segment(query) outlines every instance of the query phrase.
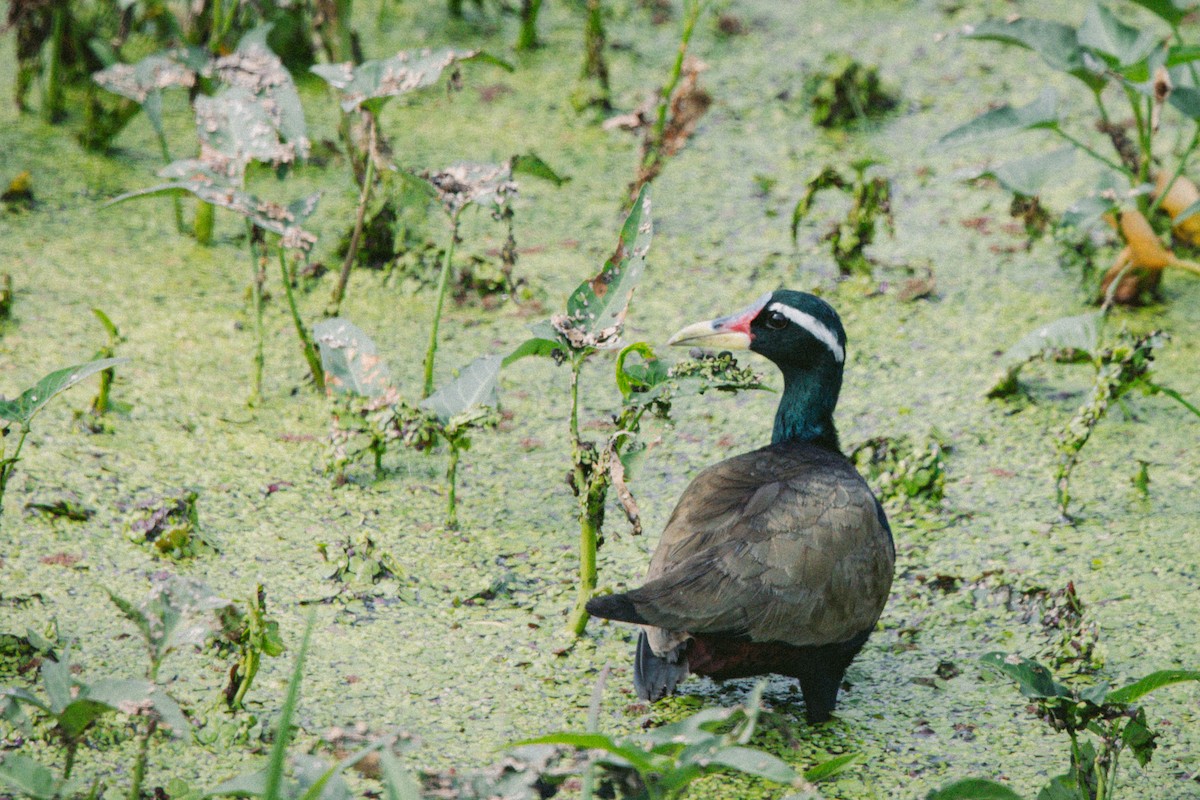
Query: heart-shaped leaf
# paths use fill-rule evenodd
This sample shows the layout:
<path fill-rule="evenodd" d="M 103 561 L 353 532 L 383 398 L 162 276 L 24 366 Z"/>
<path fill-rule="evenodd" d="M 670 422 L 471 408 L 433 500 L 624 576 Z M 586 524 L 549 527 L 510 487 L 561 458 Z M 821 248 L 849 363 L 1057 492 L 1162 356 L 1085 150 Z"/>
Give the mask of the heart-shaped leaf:
<path fill-rule="evenodd" d="M 322 366 L 326 375 L 326 385 L 331 392 L 343 392 L 365 397 L 375 397 L 385 394 L 392 386 L 390 373 L 386 365 L 377 353 L 376 345 L 365 332 L 345 319 L 335 318 L 321 322 L 313 327 L 313 337 L 319 347 Z"/>
<path fill-rule="evenodd" d="M 402 52 L 388 59 L 366 61 L 356 66 L 349 62 L 314 66 L 312 71 L 342 93 L 342 107 L 347 113 L 363 107 L 376 114 L 389 98 L 435 84 L 443 71 L 456 63 L 477 60 L 487 62 L 511 71 L 513 67 L 506 62 L 482 51 L 445 49 Z"/>
<path fill-rule="evenodd" d="M 0 418 L 16 423 L 27 429 L 34 416 L 55 396 L 94 374 L 129 361 L 129 358 L 110 358 L 97 360 L 55 371 L 42 378 L 34 387 L 23 392 L 20 396 L 13 400 L 0 399 Z"/>
<path fill-rule="evenodd" d="M 474 360 L 460 371 L 458 377 L 421 402 L 418 408 L 433 414 L 444 424 L 454 417 L 480 406 L 495 407 L 497 400 L 497 388 L 499 372 L 503 361 L 501 356 L 484 356 Z"/>
<path fill-rule="evenodd" d="M 991 110 L 943 135 L 938 141 L 942 145 L 959 145 L 977 142 L 1026 130 L 1057 127 L 1059 121 L 1057 107 L 1057 93 L 1048 87 L 1031 103 L 1017 108 L 1007 104 Z"/>

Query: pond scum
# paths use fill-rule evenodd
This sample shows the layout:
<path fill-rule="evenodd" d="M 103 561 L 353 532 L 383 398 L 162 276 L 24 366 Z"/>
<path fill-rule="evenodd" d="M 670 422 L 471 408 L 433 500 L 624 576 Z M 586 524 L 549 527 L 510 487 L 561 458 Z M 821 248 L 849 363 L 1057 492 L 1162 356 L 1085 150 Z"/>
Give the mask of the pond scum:
<path fill-rule="evenodd" d="M 1200 798 L 1200 501 L 1200 199 L 1193 156 L 1200 145 L 1200 0 L 1118 0 L 1015 12 L 1012 3 L 653 1 L 271 0 L 10 0 L 0 43 L 0 81 L 13 89 L 0 124 L 0 797 L 529 798 Z M 587 599 L 637 585 L 674 500 L 701 468 L 767 442 L 778 387 L 760 360 L 699 351 L 672 359 L 661 345 L 678 326 L 778 287 L 812 290 L 836 306 L 848 329 L 842 444 L 884 505 L 896 531 L 896 580 L 879 628 L 849 672 L 833 723 L 808 725 L 798 689 L 785 679 L 685 682 L 679 696 L 649 706 L 631 692 L 630 630 L 587 617 Z"/>

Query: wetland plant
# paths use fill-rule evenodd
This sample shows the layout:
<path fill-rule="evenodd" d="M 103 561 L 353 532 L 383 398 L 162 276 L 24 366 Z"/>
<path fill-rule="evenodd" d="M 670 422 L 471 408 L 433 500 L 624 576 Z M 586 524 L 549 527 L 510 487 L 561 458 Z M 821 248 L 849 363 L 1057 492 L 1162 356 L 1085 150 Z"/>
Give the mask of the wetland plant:
<path fill-rule="evenodd" d="M 1067 520 L 1070 501 L 1070 477 L 1080 458 L 1082 449 L 1113 403 L 1123 404 L 1123 398 L 1134 391 L 1147 395 L 1163 394 L 1200 417 L 1200 410 L 1176 391 L 1157 382 L 1152 373 L 1153 352 L 1168 338 L 1159 330 L 1139 336 L 1122 330 L 1113 337 L 1102 337 L 1104 311 L 1059 319 L 1028 334 L 1009 349 L 1002 358 L 1004 370 L 987 394 L 992 398 L 1009 397 L 1021 392 L 1018 376 L 1024 365 L 1037 360 L 1065 363 L 1086 363 L 1094 369 L 1095 375 L 1089 396 L 1055 438 L 1055 446 L 1058 456 L 1055 472 L 1056 497 L 1060 514 Z M 1144 474 L 1144 464 L 1137 472 Z"/>
<path fill-rule="evenodd" d="M 758 777 L 796 790 L 787 800 L 819 800 L 814 783 L 837 775 L 858 759 L 857 753 L 839 756 L 801 774 L 784 761 L 768 753 L 748 746 L 763 712 L 762 697 L 766 680 L 758 683 L 745 704 L 729 708 L 704 709 L 679 721 L 627 736 L 612 736 L 594 731 L 555 733 L 528 740 L 521 744 L 554 744 L 593 752 L 590 763 L 600 768 L 600 786 L 594 793 L 602 797 L 646 798 L 650 800 L 669 800 L 685 797 L 692 783 L 707 774 L 737 772 Z M 590 769 L 585 775 L 585 798 L 592 798 Z"/>
<path fill-rule="evenodd" d="M 1047 87 L 1034 101 L 1022 106 L 1003 104 L 943 135 L 942 145 L 970 144 L 1029 130 L 1047 131 L 1067 143 L 1064 149 L 999 165 L 992 170 L 1002 185 L 1028 200 L 1051 178 L 1068 170 L 1076 152 L 1087 155 L 1099 168 L 1096 195 L 1079 200 L 1056 224 L 1086 231 L 1103 218 L 1118 231 L 1124 247 L 1102 279 L 1100 297 L 1114 284 L 1116 303 L 1136 304 L 1157 293 L 1164 269 L 1170 268 L 1200 274 L 1200 264 L 1176 256 L 1160 238 L 1173 229 L 1178 246 L 1199 245 L 1200 219 L 1192 220 L 1200 210 L 1200 193 L 1184 173 L 1200 141 L 1200 84 L 1196 66 L 1200 50 L 1183 39 L 1180 24 L 1188 10 L 1173 3 L 1137 3 L 1166 25 L 1166 32 L 1131 26 L 1103 5 L 1093 4 L 1079 27 L 1025 16 L 986 20 L 963 31 L 967 38 L 997 42 L 1033 51 L 1051 68 L 1077 79 L 1093 99 L 1096 115 L 1093 134 L 1071 130 L 1055 90 Z M 1162 143 L 1161 123 L 1166 109 L 1172 109 L 1194 127 L 1181 151 L 1173 155 Z M 1129 112 L 1132 124 L 1122 123 L 1108 107 L 1114 100 Z"/>
<path fill-rule="evenodd" d="M 13 399 L 5 399 L 0 395 L 0 514 L 2 514 L 5 491 L 20 459 L 23 446 L 31 430 L 32 421 L 52 398 L 94 374 L 127 362 L 128 358 L 110 358 L 97 360 L 55 371 L 45 376 L 34 386 Z M 11 442 L 10 437 L 15 437 L 15 443 Z"/>
<path fill-rule="evenodd" d="M 355 220 L 345 256 L 331 300 L 328 315 L 337 316 L 348 283 L 350 270 L 356 261 L 367 212 L 379 173 L 392 168 L 387 155 L 391 149 L 379 128 L 379 114 L 390 99 L 435 84 L 445 70 L 454 67 L 452 85 L 459 83 L 457 64 L 481 60 L 512 71 L 511 65 L 482 51 L 443 49 L 434 51 L 402 52 L 388 59 L 367 61 L 357 65 L 350 62 L 314 66 L 311 70 L 339 92 L 342 115 L 341 136 L 359 191 Z M 356 143 L 351 131 L 351 115 L 356 115 L 362 130 L 362 143 Z"/>
<path fill-rule="evenodd" d="M 462 452 L 469 449 L 471 432 L 496 426 L 499 421 L 496 396 L 501 357 L 484 355 L 462 369 L 459 376 L 413 406 L 403 401 L 370 337 L 348 321 L 337 318 L 317 324 L 312 335 L 319 344 L 328 394 L 344 397 L 340 413 L 335 411 L 331 439 L 333 450 L 330 466 L 344 476 L 345 466 L 370 455 L 377 476 L 383 473 L 383 457 L 391 441 L 428 452 L 440 438 L 448 446 L 446 527 L 457 528 L 457 469 Z"/>
<path fill-rule="evenodd" d="M 831 253 L 842 275 L 871 274 L 871 261 L 864 252 L 874 241 L 878 222 L 882 220 L 889 234 L 894 235 L 894 221 L 891 210 L 891 181 L 884 176 L 866 177 L 866 171 L 880 163 L 873 159 L 860 159 L 851 163 L 853 178 L 847 178 L 836 168 L 827 166 L 807 183 L 805 193 L 795 205 L 792 216 L 791 229 L 793 241 L 797 240 L 800 222 L 809 214 L 816 194 L 828 189 L 837 189 L 849 195 L 851 202 L 844 219 L 831 225 L 823 239 L 830 242 Z"/>
<path fill-rule="evenodd" d="M 182 489 L 168 495 L 147 498 L 136 503 L 130 519 L 126 524 L 127 538 L 135 544 L 152 545 L 154 555 L 177 560 L 218 553 L 218 548 L 201 531 L 196 504 L 199 495 L 193 490 Z"/>
<path fill-rule="evenodd" d="M 286 650 L 280 635 L 278 622 L 268 616 L 265 587 L 260 582 L 247 599 L 244 611 L 232 604 L 215 609 L 220 619 L 221 629 L 210 641 L 210 647 L 216 652 L 232 660 L 228 682 L 223 692 L 224 701 L 231 712 L 244 709 L 244 700 L 258 672 L 263 656 L 278 657 Z"/>
<path fill-rule="evenodd" d="M 824 69 L 806 80 L 805 91 L 811 110 L 813 124 L 827 128 L 844 128 L 854 124 L 861 124 L 884 115 L 898 104 L 895 94 L 886 88 L 880 78 L 877 67 L 863 65 L 848 54 L 834 53 L 826 56 Z"/>
<path fill-rule="evenodd" d="M 935 509 L 940 507 L 945 493 L 946 469 L 945 456 L 948 446 L 935 430 L 921 444 L 904 437 L 875 437 L 856 446 L 849 454 L 850 459 L 868 480 L 881 500 L 890 507 Z"/>
<path fill-rule="evenodd" d="M 981 661 L 985 667 L 1015 682 L 1022 696 L 1030 702 L 1038 717 L 1055 731 L 1065 733 L 1069 739 L 1069 759 L 1067 772 L 1051 779 L 1037 796 L 1043 800 L 1112 800 L 1118 796 L 1120 757 L 1127 752 L 1143 767 L 1149 762 L 1156 747 L 1157 733 L 1149 726 L 1144 708 L 1138 702 L 1148 694 L 1169 685 L 1190 681 L 1200 681 L 1200 671 L 1166 670 L 1153 672 L 1138 680 L 1115 689 L 1106 681 L 1098 680 L 1089 684 L 1063 684 L 1041 663 L 1017 655 L 994 652 L 982 656 Z M 966 800 L 984 798 L 999 800 L 1021 800 L 1021 796 L 1007 786 L 984 779 L 966 779 L 927 794 L 927 800 Z"/>
<path fill-rule="evenodd" d="M 531 327 L 533 335 L 504 360 L 505 366 L 525 356 L 548 356 L 571 367 L 571 387 L 569 420 L 572 451 L 571 487 L 577 499 L 577 517 L 580 527 L 580 561 L 577 600 L 568 622 L 568 629 L 576 638 L 584 633 L 589 617 L 585 607 L 597 590 L 597 552 L 603 541 L 602 533 L 608 490 L 613 489 L 636 535 L 641 531 L 638 508 L 627 482 L 627 472 L 645 447 L 637 437 L 646 412 L 666 418 L 673 397 L 714 388 L 729 390 L 759 388 L 759 378 L 749 370 L 740 369 L 728 353 L 714 358 L 694 358 L 667 368 L 642 341 L 622 347 L 621 336 L 630 300 L 643 271 L 652 236 L 649 187 L 644 185 L 625 221 L 615 251 L 596 276 L 580 284 L 568 298 L 566 311 Z M 599 444 L 583 437 L 579 421 L 583 366 L 599 352 L 619 350 L 616 360 L 616 383 L 624 402 L 612 415 L 612 431 Z"/>

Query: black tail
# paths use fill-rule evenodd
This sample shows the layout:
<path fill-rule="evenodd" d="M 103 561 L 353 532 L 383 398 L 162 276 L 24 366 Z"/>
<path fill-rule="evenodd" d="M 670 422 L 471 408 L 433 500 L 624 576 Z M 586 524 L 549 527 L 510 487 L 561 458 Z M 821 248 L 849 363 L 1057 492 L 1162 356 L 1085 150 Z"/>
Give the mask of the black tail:
<path fill-rule="evenodd" d="M 654 702 L 674 692 L 677 683 L 688 675 L 689 669 L 688 661 L 684 652 L 686 645 L 681 645 L 664 657 L 655 654 L 649 644 L 645 630 L 640 633 L 635 653 L 634 670 L 634 684 L 636 692 L 641 699 Z"/>
<path fill-rule="evenodd" d="M 607 619 L 637 624 L 649 624 L 647 620 L 643 618 L 625 594 L 610 594 L 592 598 L 586 604 L 586 610 L 591 615 Z"/>

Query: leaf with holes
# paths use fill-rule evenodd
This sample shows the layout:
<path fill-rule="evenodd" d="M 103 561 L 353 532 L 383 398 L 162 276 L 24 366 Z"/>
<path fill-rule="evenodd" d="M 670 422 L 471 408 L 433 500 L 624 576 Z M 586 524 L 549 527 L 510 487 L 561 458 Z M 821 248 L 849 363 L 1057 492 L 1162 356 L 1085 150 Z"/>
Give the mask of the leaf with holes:
<path fill-rule="evenodd" d="M 160 137 L 164 135 L 162 119 L 162 90 L 172 87 L 190 89 L 196 82 L 196 72 L 178 59 L 178 51 L 169 51 L 146 57 L 134 64 L 116 63 L 94 74 L 92 79 L 103 88 L 137 103 L 146 114 L 156 132 Z"/>
<path fill-rule="evenodd" d="M 486 406 L 494 407 L 497 402 L 497 388 L 499 372 L 503 359 L 499 356 L 484 356 L 476 359 L 461 370 L 457 378 L 418 404 L 421 410 L 434 414 L 442 424 L 446 424 L 453 418 L 477 407 Z"/>
<path fill-rule="evenodd" d="M 458 63 L 472 61 L 484 61 L 512 72 L 512 65 L 483 51 L 445 49 L 427 50 L 402 52 L 388 59 L 366 61 L 356 66 L 349 62 L 314 66 L 312 70 L 342 94 L 342 109 L 348 113 L 360 107 L 377 114 L 388 99 L 435 84 L 444 70 Z"/>
<path fill-rule="evenodd" d="M 375 344 L 367 334 L 347 320 L 339 318 L 319 322 L 313 329 L 313 337 L 319 346 L 321 361 L 329 391 L 347 393 L 365 397 L 375 397 L 385 394 L 392 387 L 390 371 L 377 352 Z"/>

